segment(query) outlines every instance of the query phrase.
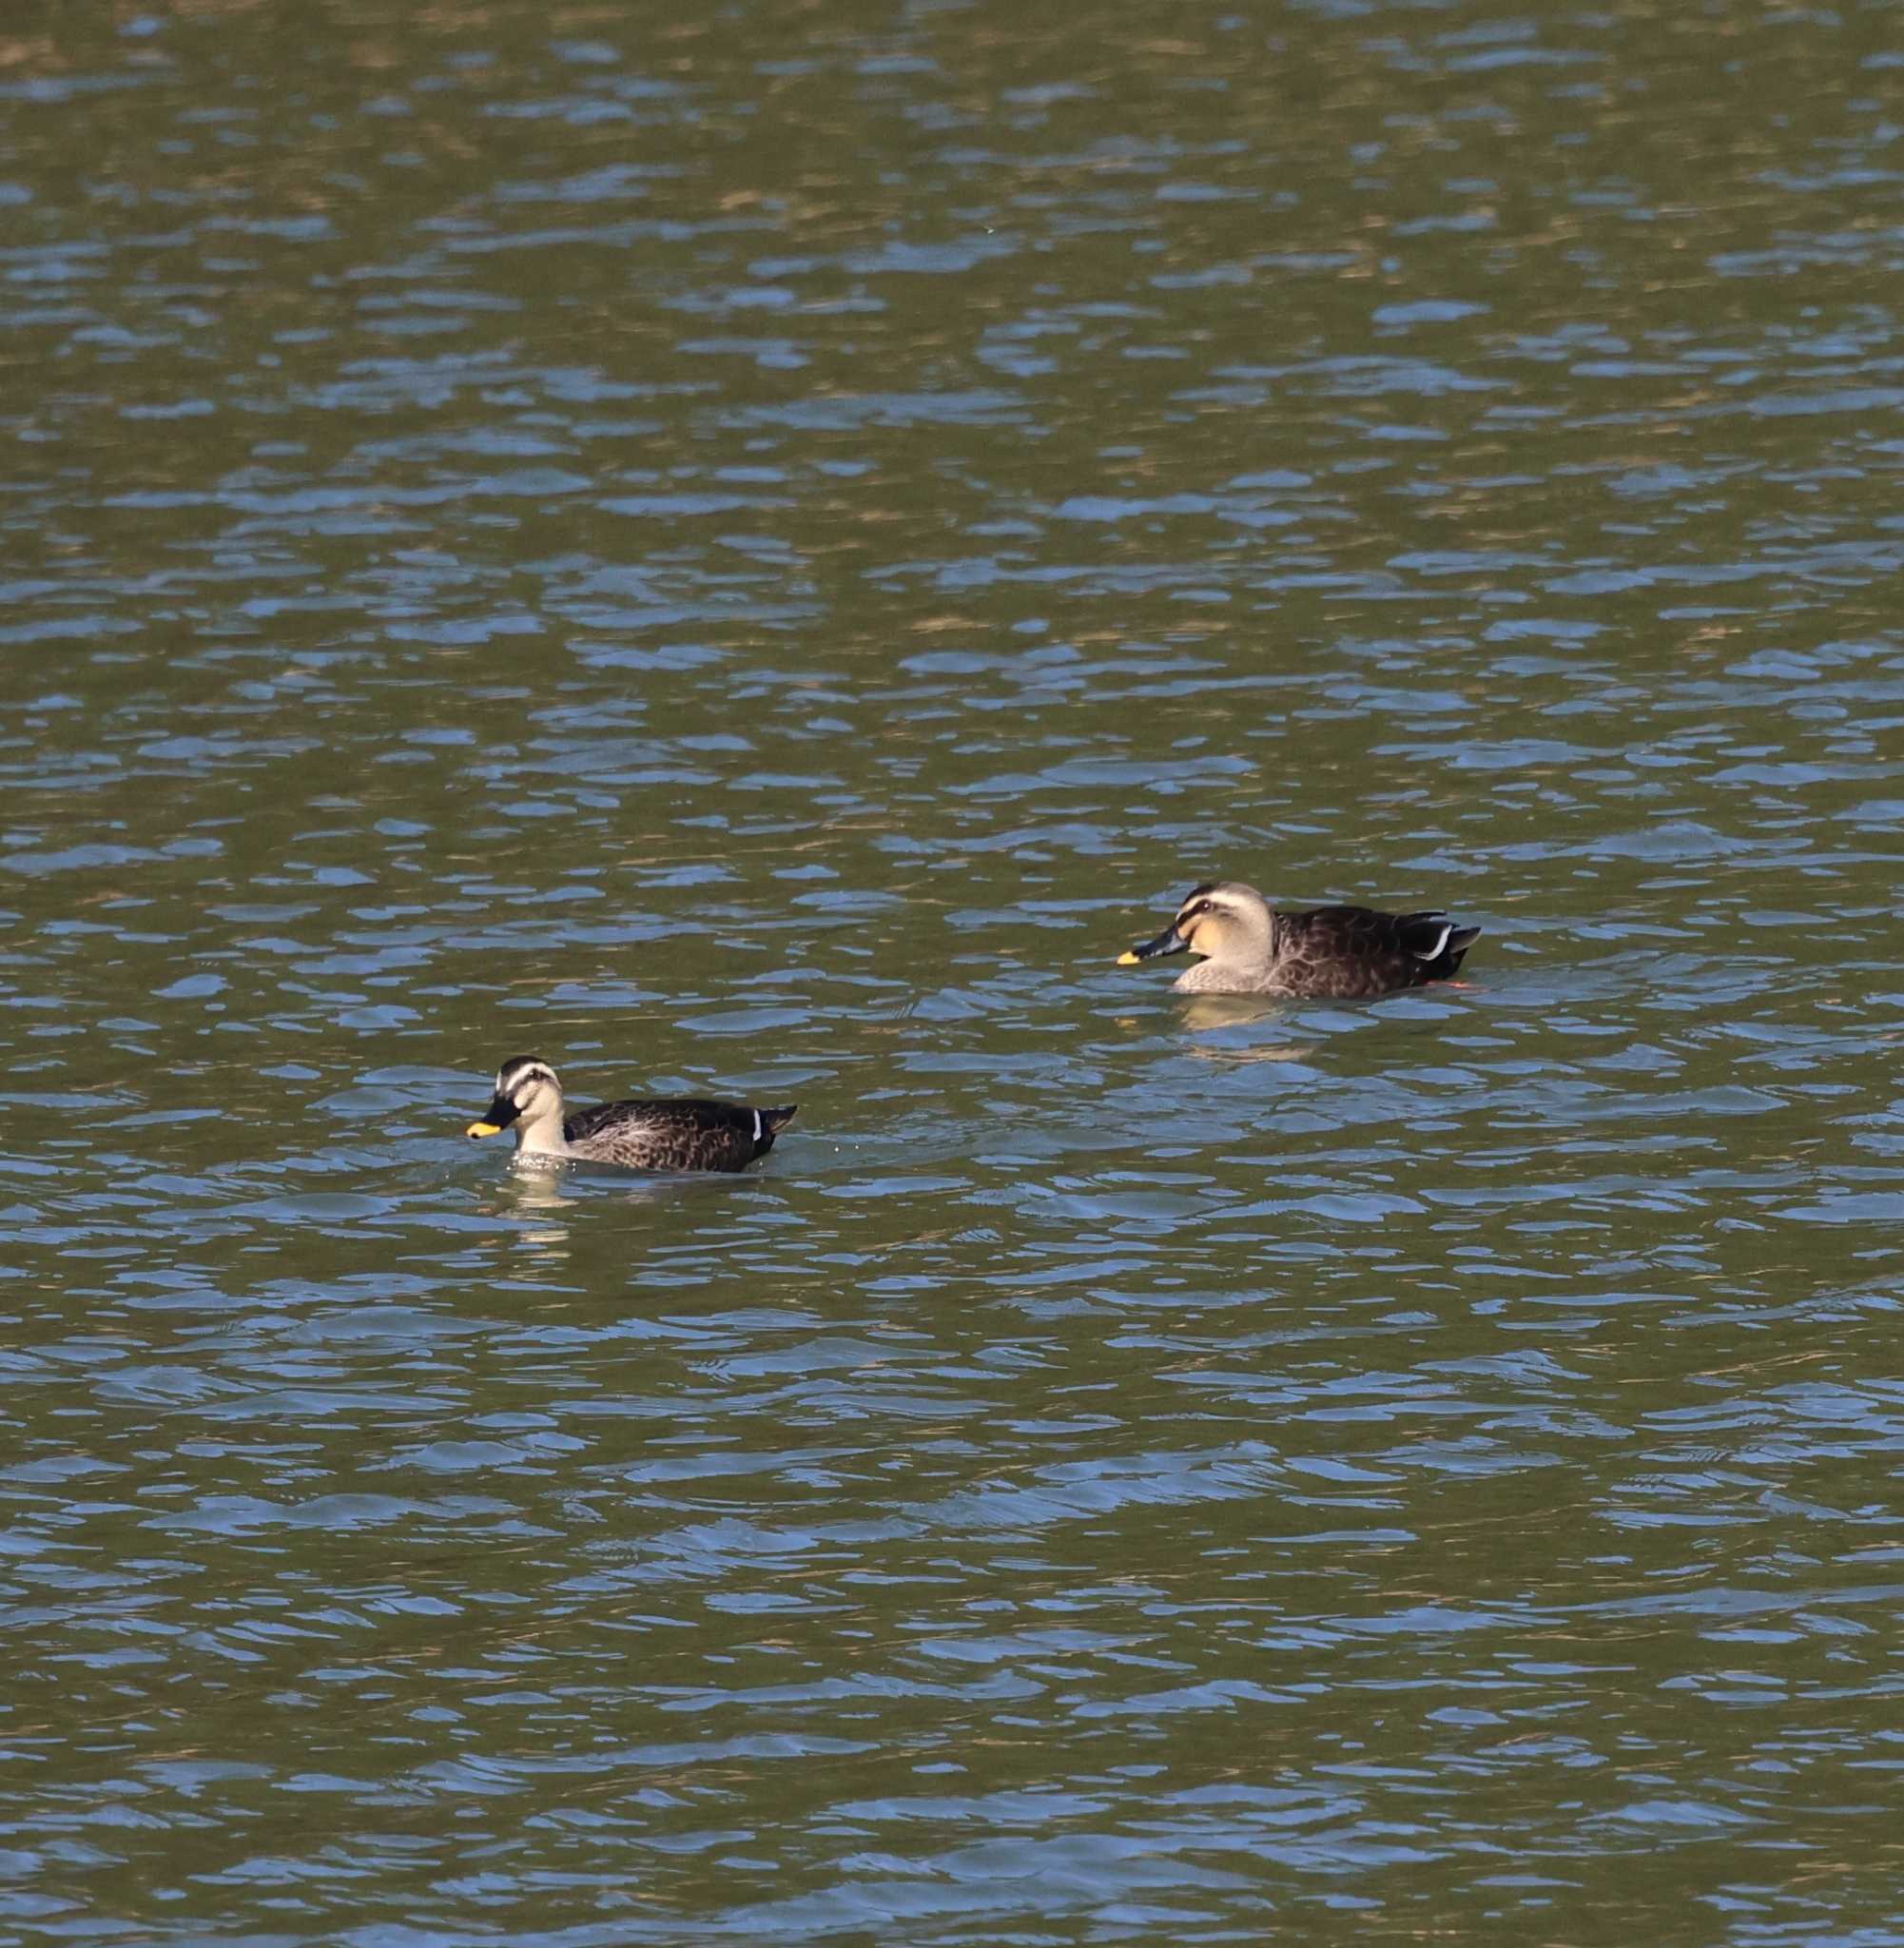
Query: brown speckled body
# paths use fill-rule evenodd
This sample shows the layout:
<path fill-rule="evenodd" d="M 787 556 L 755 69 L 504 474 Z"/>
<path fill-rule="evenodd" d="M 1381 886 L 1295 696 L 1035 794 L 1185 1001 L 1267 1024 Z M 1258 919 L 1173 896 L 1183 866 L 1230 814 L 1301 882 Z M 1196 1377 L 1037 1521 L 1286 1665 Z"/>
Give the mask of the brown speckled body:
<path fill-rule="evenodd" d="M 777 1133 L 795 1113 L 792 1105 L 759 1109 L 696 1099 L 615 1101 L 582 1110 L 565 1119 L 564 1134 L 570 1158 L 644 1170 L 698 1171 L 738 1171 L 771 1149 Z"/>

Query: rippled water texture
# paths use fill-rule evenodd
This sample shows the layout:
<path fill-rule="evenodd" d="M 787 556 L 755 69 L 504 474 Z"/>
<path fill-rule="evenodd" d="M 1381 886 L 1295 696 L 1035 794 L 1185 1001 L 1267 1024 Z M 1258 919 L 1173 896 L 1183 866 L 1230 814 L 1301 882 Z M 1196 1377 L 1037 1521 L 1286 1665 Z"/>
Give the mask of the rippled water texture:
<path fill-rule="evenodd" d="M 1668 6 L 1504 14 L 1455 5 L 408 7 L 34 10 L 0 31 L 0 388 L 8 1116 L 0 1354 L 0 1930 L 10 1941 L 607 1947 L 653 1941 L 1900 1943 L 1900 1523 L 1898 860 L 1904 856 L 1904 332 L 1897 13 Z M 1214 872 L 1298 900 L 1441 904 L 1486 927 L 1464 986 L 1357 1006 L 1189 1005 L 1114 957 Z M 767 1165 L 738 1179 L 526 1179 L 460 1135 L 507 1055 L 557 1060 L 576 1097 L 682 1090 L 803 1106 Z"/>

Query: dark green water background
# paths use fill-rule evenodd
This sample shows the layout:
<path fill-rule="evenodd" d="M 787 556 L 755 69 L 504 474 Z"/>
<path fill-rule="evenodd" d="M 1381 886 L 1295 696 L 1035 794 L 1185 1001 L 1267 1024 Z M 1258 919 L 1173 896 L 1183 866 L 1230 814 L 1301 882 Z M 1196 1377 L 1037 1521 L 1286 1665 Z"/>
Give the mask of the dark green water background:
<path fill-rule="evenodd" d="M 1904 33 L 1895 6 L 1060 5 L 417 6 L 18 7 L 0 27 L 0 878 L 8 1101 L 0 1199 L 0 1926 L 7 1942 L 592 1948 L 653 1943 L 1904 1943 L 1899 861 L 1904 855 Z M 1486 927 L 1467 987 L 1354 1008 L 1190 1008 L 1113 956 L 1218 871 L 1289 898 L 1444 903 Z M 525 1180 L 458 1134 L 512 1053 L 556 1060 L 578 1098 L 678 1088 L 803 1103 L 768 1165 L 740 1181 Z"/>

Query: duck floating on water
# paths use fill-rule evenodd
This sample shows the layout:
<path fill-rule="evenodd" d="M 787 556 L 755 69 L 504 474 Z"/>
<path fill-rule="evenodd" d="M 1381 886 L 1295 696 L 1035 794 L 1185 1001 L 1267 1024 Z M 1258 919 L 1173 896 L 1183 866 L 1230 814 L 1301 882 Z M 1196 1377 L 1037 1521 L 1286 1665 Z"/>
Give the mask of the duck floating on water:
<path fill-rule="evenodd" d="M 518 1161 L 589 1161 L 651 1171 L 738 1171 L 771 1149 L 778 1132 L 795 1116 L 797 1105 L 759 1107 L 698 1099 L 627 1100 L 593 1106 L 565 1116 L 563 1088 L 554 1068 L 538 1057 L 518 1057 L 506 1062 L 496 1074 L 494 1100 L 480 1118 L 467 1126 L 466 1135 L 474 1140 L 515 1128 Z"/>
<path fill-rule="evenodd" d="M 1481 928 L 1456 925 L 1439 910 L 1395 914 L 1356 906 L 1327 906 L 1297 912 L 1277 912 L 1258 890 L 1239 882 L 1200 884 L 1184 898 L 1169 928 L 1117 957 L 1120 966 L 1189 950 L 1205 957 L 1174 983 L 1176 991 L 1344 999 L 1378 996 L 1454 977 Z"/>

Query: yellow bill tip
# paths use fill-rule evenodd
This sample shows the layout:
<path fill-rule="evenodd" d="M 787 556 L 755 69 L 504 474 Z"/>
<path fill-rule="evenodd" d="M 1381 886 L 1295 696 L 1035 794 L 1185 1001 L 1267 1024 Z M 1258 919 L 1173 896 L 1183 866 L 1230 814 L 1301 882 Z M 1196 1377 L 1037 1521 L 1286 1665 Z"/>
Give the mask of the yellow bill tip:
<path fill-rule="evenodd" d="M 1133 950 L 1126 950 L 1117 957 L 1116 964 L 1122 965 L 1135 965 L 1140 964 L 1140 956 Z"/>
<path fill-rule="evenodd" d="M 500 1133 L 500 1125 L 479 1120 L 467 1126 L 466 1137 L 473 1139 L 487 1138 Z"/>

